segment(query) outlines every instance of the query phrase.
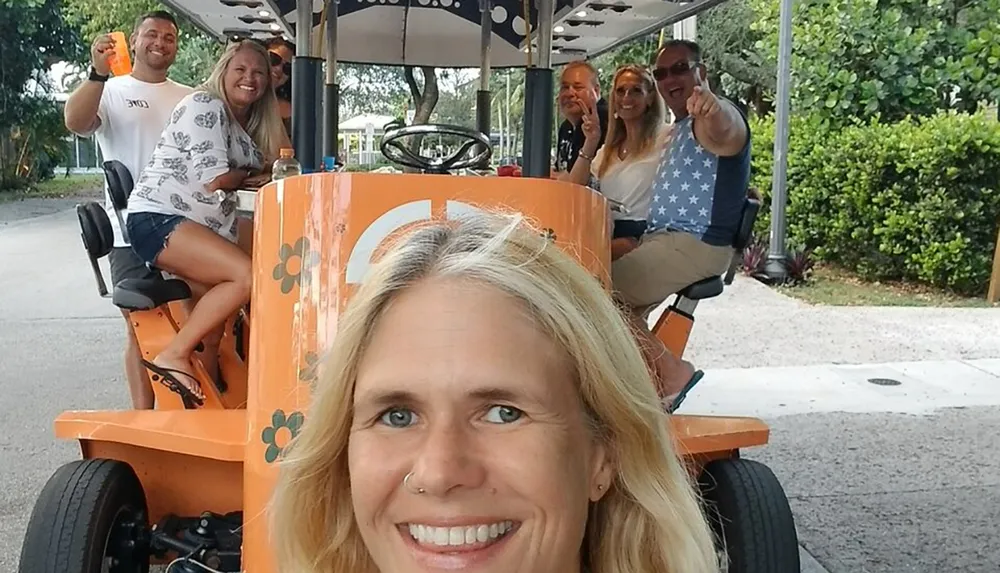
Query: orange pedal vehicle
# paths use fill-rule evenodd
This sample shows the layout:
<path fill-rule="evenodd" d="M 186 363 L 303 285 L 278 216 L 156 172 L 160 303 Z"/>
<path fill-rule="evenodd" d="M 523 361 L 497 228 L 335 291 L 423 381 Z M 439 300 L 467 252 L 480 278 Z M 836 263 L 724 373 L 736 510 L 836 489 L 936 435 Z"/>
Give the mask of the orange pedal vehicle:
<path fill-rule="evenodd" d="M 55 419 L 55 437 L 80 442 L 81 459 L 60 467 L 43 487 L 27 526 L 18 573 L 146 573 L 152 564 L 167 564 L 166 573 L 276 573 L 266 512 L 283 450 L 302 426 L 325 351 L 336 345 L 337 320 L 384 239 L 412 222 L 459 216 L 470 209 L 500 207 L 522 212 L 596 276 L 607 276 L 610 260 L 610 202 L 590 188 L 549 179 L 552 111 L 551 31 L 532 40 L 543 61 L 528 68 L 524 177 L 470 176 L 468 170 L 486 171 L 494 147 L 489 137 L 489 92 L 481 90 L 477 129 L 438 125 L 397 126 L 384 133 L 380 149 L 389 160 L 420 172 L 409 174 L 316 172 L 316 117 L 302 111 L 317 108 L 318 85 L 302 84 L 293 117 L 295 144 L 307 173 L 239 193 L 240 214 L 253 220 L 251 305 L 230 318 L 220 350 L 221 381 L 215 382 L 199 371 L 207 397 L 203 406 L 189 405 L 155 379 L 156 409 L 141 411 L 67 411 Z M 767 444 L 768 425 L 755 418 L 671 414 L 667 419 L 680 450 L 699 483 L 711 522 L 723 545 L 719 549 L 730 573 L 799 573 L 798 546 L 792 514 L 779 481 L 764 464 L 740 458 L 740 450 Z M 144 357 L 154 358 L 184 322 L 184 301 L 192 294 L 183 280 L 125 281 L 107 288 L 98 263 L 112 245 L 110 218 L 99 203 L 78 206 L 83 242 L 101 294 L 129 313 Z M 655 328 L 658 335 L 677 356 L 683 355 L 698 301 L 720 295 L 726 282 L 719 276 L 686 288 L 666 310 Z M 465 141 L 450 157 L 425 158 L 403 139 L 444 134 Z M 134 175 L 113 161 L 104 167 L 116 212 L 126 206 Z M 552 30 L 553 16 L 575 0 L 538 0 L 531 12 L 531 29 Z M 734 249 L 741 249 L 748 239 L 760 204 L 748 198 Z M 318 81 L 320 60 L 298 54 L 295 82 Z M 523 55 L 522 46 L 500 42 L 490 57 L 512 67 Z M 320 21 L 333 31 L 350 2 L 328 2 Z M 336 65 L 336 52 L 353 41 L 345 35 L 369 33 L 345 27 L 326 54 L 327 65 Z M 173 0 L 166 3 L 190 15 L 201 9 L 203 0 Z M 697 11 L 668 8 L 656 21 L 667 25 Z M 324 120 L 326 155 L 336 152 L 336 125 Z M 336 85 L 324 101 L 336 120 Z M 494 0 L 516 14 L 522 2 Z M 480 42 L 479 26 L 473 26 L 466 40 Z M 311 22 L 312 1 L 299 0 Z M 481 26 L 488 27 L 496 12 L 486 11 Z M 484 57 L 481 74 L 490 76 L 489 58 Z M 287 0 L 280 15 L 294 14 Z M 464 50 L 449 50 L 449 56 L 465 57 Z M 488 55 L 490 34 L 481 34 Z M 297 44 L 310 44 L 308 32 Z M 436 42 L 431 34 L 418 41 Z"/>

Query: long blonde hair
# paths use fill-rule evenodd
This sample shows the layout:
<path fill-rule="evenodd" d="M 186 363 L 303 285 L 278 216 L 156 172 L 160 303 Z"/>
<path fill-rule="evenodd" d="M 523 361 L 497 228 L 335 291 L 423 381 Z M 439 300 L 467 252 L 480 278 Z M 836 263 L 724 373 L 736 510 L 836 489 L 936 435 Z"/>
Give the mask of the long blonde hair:
<path fill-rule="evenodd" d="M 582 550 L 582 562 L 594 573 L 718 573 L 719 565 L 711 531 L 701 510 L 692 480 L 677 455 L 643 356 L 623 316 L 601 284 L 565 252 L 542 237 L 541 231 L 525 224 L 521 216 L 478 213 L 452 220 L 424 223 L 398 240 L 371 269 L 370 273 L 339 319 L 337 336 L 315 388 L 307 420 L 285 453 L 271 507 L 272 537 L 280 573 L 378 573 L 359 532 L 352 505 L 347 452 L 352 420 L 352 403 L 358 367 L 375 325 L 388 305 L 406 289 L 429 277 L 463 277 L 500 289 L 521 301 L 547 335 L 564 349 L 574 365 L 580 396 L 596 439 L 606 443 L 617 468 L 606 495 L 592 507 Z"/>
<path fill-rule="evenodd" d="M 615 93 L 619 79 L 626 72 L 634 73 L 639 77 L 646 93 L 646 108 L 641 119 L 641 144 L 639 148 L 629 150 L 630 156 L 640 156 L 651 150 L 658 130 L 665 126 L 666 118 L 666 106 L 657 89 L 656 83 L 650 72 L 644 67 L 632 63 L 619 68 L 613 77 L 611 94 L 609 98 L 608 118 L 609 122 L 605 143 L 603 147 L 603 158 L 596 177 L 601 178 L 615 162 L 619 161 L 619 152 L 627 137 L 627 133 L 624 121 L 617 116 L 617 100 Z"/>
<path fill-rule="evenodd" d="M 248 49 L 258 54 L 264 64 L 266 83 L 263 96 L 251 105 L 249 111 L 249 119 L 246 130 L 265 158 L 265 163 L 272 161 L 279 156 L 282 137 L 285 129 L 280 114 L 277 100 L 272 84 L 269 56 L 265 48 L 257 42 L 250 40 L 231 43 L 220 58 L 209 77 L 199 88 L 221 99 L 224 103 L 232 121 L 236 121 L 231 111 L 230 101 L 226 92 L 224 78 L 232 60 L 240 50 Z"/>

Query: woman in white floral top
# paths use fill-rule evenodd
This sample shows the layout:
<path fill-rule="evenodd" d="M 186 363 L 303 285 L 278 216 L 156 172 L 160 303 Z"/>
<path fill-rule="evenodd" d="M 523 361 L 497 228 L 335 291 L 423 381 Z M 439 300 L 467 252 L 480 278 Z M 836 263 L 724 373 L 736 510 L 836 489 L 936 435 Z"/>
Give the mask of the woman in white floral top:
<path fill-rule="evenodd" d="M 168 387 L 199 405 L 203 403 L 204 393 L 192 375 L 192 354 L 201 341 L 209 342 L 200 358 L 208 374 L 216 376 L 218 342 L 226 319 L 249 301 L 251 288 L 251 258 L 237 244 L 236 189 L 260 186 L 270 178 L 268 167 L 288 143 L 271 83 L 270 64 L 266 50 L 257 42 L 245 41 L 230 45 L 203 86 L 177 104 L 151 159 L 139 177 L 129 200 L 127 227 L 133 249 L 147 266 L 179 276 L 191 285 L 194 299 L 188 318 L 171 343 L 153 361 L 143 360 L 147 368 L 161 375 Z"/>

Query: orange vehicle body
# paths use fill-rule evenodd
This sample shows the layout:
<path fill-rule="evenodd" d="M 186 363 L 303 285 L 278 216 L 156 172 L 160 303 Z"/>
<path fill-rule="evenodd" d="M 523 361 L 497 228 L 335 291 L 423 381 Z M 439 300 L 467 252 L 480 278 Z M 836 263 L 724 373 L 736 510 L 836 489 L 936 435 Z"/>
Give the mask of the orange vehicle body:
<path fill-rule="evenodd" d="M 257 192 L 253 212 L 253 285 L 250 314 L 238 326 L 234 316 L 228 323 L 220 362 L 226 382 L 225 391 L 203 383 L 207 396 L 204 407 L 185 410 L 178 396 L 156 383 L 156 411 L 65 412 L 54 421 L 57 438 L 80 440 L 83 457 L 116 459 L 131 464 L 142 483 L 149 505 L 149 519 L 153 524 L 167 514 L 196 515 L 207 510 L 221 514 L 243 510 L 243 572 L 275 573 L 266 509 L 277 475 L 280 453 L 302 424 L 310 403 L 310 385 L 321 375 L 323 351 L 335 344 L 338 318 L 367 269 L 373 255 L 389 236 L 423 220 L 453 216 L 472 208 L 499 208 L 523 213 L 560 247 L 568 250 L 609 289 L 610 223 L 608 205 L 602 196 L 582 186 L 548 179 L 352 173 L 323 173 L 297 176 L 268 184 Z M 768 426 L 755 418 L 673 415 L 668 421 L 679 449 L 696 475 L 709 460 L 736 456 L 739 449 L 767 444 Z M 183 305 L 175 302 L 151 310 L 135 311 L 131 314 L 144 356 L 153 358 L 169 340 L 183 319 Z M 664 320 L 658 336 L 680 357 L 692 324 L 690 318 L 679 315 Z M 249 330 L 247 361 L 241 358 L 234 332 Z"/>

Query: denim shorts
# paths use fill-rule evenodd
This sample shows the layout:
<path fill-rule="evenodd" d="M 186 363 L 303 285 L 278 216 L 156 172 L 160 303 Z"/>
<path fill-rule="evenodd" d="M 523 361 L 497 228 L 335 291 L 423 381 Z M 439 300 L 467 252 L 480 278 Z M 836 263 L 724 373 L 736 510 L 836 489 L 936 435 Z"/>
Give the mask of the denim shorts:
<path fill-rule="evenodd" d="M 178 224 L 187 218 L 181 215 L 171 215 L 149 212 L 140 212 L 136 213 L 129 213 L 126 224 L 131 245 L 133 250 L 149 269 L 154 269 L 156 259 L 166 245 L 167 240 Z"/>

